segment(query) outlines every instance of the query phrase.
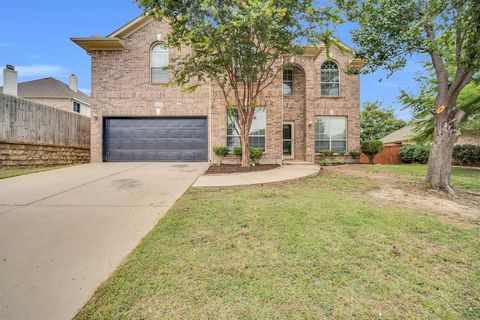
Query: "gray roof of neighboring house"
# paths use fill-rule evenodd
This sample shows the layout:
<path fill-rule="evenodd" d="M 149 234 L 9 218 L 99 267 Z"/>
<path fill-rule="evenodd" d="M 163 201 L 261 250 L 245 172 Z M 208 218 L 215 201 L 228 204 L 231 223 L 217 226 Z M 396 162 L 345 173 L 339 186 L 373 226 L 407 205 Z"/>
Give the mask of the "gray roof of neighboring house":
<path fill-rule="evenodd" d="M 71 89 L 68 85 L 54 78 L 51 77 L 47 78 L 41 79 L 18 83 L 18 96 L 22 98 L 69 98 L 77 100 L 82 101 L 90 105 L 90 97 L 84 93 L 79 90 L 76 92 Z M 0 93 L 3 93 L 3 87 L 0 87 Z"/>
<path fill-rule="evenodd" d="M 410 140 L 414 136 L 413 127 L 412 125 L 407 125 L 402 128 L 398 130 L 393 132 L 381 139 L 381 140 L 384 144 L 393 143 L 401 143 L 401 142 Z"/>

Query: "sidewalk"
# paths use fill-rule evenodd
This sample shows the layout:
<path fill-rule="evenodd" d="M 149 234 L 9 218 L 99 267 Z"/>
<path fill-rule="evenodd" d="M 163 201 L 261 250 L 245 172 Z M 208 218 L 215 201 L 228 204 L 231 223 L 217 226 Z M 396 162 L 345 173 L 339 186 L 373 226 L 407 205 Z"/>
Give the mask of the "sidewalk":
<path fill-rule="evenodd" d="M 303 164 L 301 165 L 285 165 L 279 168 L 265 171 L 260 171 L 243 173 L 212 175 L 204 175 L 199 177 L 192 187 L 204 187 L 227 186 L 236 186 L 260 184 L 279 182 L 314 176 L 318 174 L 320 170 L 319 166 L 311 164 Z"/>

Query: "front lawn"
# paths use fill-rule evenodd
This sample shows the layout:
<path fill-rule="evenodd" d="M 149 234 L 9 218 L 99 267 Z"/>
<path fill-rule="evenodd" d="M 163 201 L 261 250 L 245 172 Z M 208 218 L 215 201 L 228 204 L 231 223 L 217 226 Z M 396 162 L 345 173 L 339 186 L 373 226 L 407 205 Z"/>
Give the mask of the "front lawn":
<path fill-rule="evenodd" d="M 0 168 L 0 179 L 10 178 L 12 177 L 24 175 L 56 169 L 61 168 L 66 166 L 58 167 L 59 166 L 56 167 L 47 167 L 27 168 L 13 168 L 15 169 L 7 168 Z"/>
<path fill-rule="evenodd" d="M 427 171 L 427 165 L 413 164 L 405 164 L 401 165 L 387 165 L 365 166 L 364 168 L 370 172 L 377 173 L 390 173 L 400 178 L 407 178 L 417 182 L 424 181 Z M 473 191 L 480 191 L 480 170 L 476 169 L 460 167 L 452 167 L 452 183 L 455 188 L 472 190 Z"/>
<path fill-rule="evenodd" d="M 433 214 L 389 205 L 379 206 L 363 195 L 381 188 L 374 180 L 336 174 L 328 174 L 307 180 L 275 185 L 234 188 L 210 188 L 190 189 L 144 239 L 127 260 L 99 290 L 78 315 L 77 319 L 447 319 L 479 319 L 480 313 L 480 233 L 478 228 L 466 228 L 440 222 Z"/>

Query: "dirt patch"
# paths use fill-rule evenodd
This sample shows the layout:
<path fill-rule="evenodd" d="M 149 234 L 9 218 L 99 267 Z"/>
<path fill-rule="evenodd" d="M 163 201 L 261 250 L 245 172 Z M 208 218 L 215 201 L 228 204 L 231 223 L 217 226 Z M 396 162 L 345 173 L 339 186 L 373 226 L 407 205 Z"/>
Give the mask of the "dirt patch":
<path fill-rule="evenodd" d="M 422 212 L 433 213 L 443 221 L 469 227 L 480 227 L 480 197 L 477 193 L 471 192 L 459 191 L 456 198 L 450 198 L 438 191 L 427 189 L 423 184 L 405 180 L 388 173 L 373 173 L 362 170 L 361 166 L 345 166 L 327 169 L 326 174 L 344 174 L 357 177 L 371 181 L 380 186 L 380 190 L 373 190 L 363 194 L 359 194 L 360 197 L 370 201 L 374 200 L 380 206 L 398 205 Z"/>
<path fill-rule="evenodd" d="M 384 186 L 382 189 L 374 191 L 368 193 L 367 196 L 383 203 L 398 204 L 418 211 L 431 212 L 437 213 L 441 219 L 450 222 L 458 223 L 470 226 L 480 226 L 480 209 L 473 206 L 467 206 L 456 201 L 432 194 L 426 194 L 420 190 L 416 190 L 406 191 L 402 189 L 389 186 Z"/>
<path fill-rule="evenodd" d="M 259 165 L 247 167 L 243 167 L 240 165 L 224 165 L 218 166 L 214 165 L 209 167 L 205 174 L 209 175 L 210 174 L 219 174 L 238 173 L 258 171 L 264 171 L 274 169 L 280 167 L 280 165 L 276 164 L 267 164 L 263 165 Z"/>

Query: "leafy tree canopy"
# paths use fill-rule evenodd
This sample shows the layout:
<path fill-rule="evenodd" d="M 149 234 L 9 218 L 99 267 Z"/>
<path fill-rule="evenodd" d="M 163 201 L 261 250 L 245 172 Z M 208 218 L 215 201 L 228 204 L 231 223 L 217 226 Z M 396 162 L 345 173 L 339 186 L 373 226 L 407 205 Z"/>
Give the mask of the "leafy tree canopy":
<path fill-rule="evenodd" d="M 373 102 L 365 102 L 361 112 L 361 130 L 360 137 L 362 142 L 369 140 L 378 140 L 406 125 L 406 122 L 396 117 L 395 112 L 393 108 L 382 108 L 382 103 L 378 101 Z"/>
<path fill-rule="evenodd" d="M 420 90 L 416 93 L 412 93 L 402 89 L 399 99 L 403 104 L 405 109 L 411 110 L 414 124 L 414 130 L 416 133 L 414 140 L 421 143 L 431 142 L 433 140 L 434 126 L 434 119 L 430 112 L 431 106 L 434 105 L 436 96 L 437 79 L 431 63 L 424 63 L 424 70 L 426 70 L 426 75 L 419 75 L 414 79 Z M 477 74 L 470 83 L 465 86 L 458 97 L 457 106 L 466 113 L 460 124 L 460 128 L 461 132 L 477 131 L 480 130 L 480 74 Z M 454 69 L 450 65 L 448 69 Z"/>

